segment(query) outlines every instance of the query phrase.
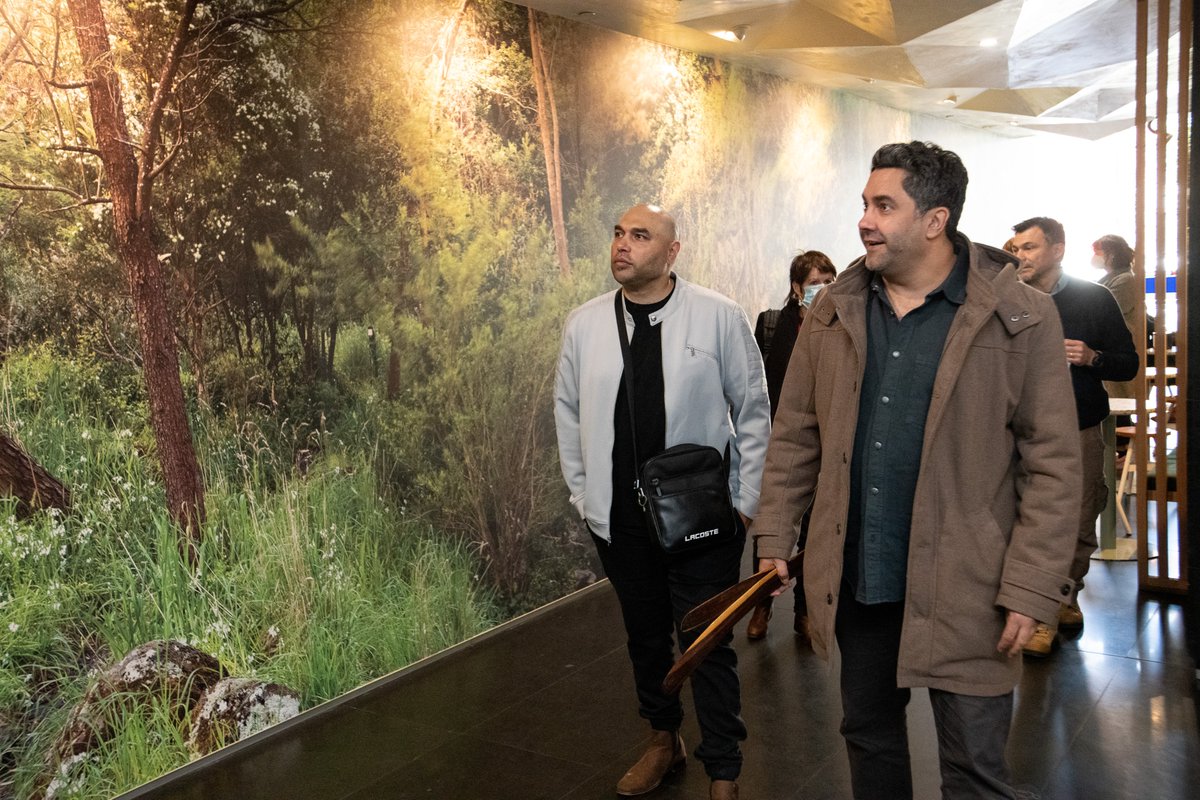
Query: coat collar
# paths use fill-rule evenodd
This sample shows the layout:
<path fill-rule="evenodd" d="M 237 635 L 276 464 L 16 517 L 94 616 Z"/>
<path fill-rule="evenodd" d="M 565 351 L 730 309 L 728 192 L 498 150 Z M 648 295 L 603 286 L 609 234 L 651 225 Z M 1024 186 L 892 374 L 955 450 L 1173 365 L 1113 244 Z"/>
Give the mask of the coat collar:
<path fill-rule="evenodd" d="M 958 247 L 967 247 L 969 251 L 966 300 L 959 314 L 965 318 L 956 322 L 956 328 L 962 323 L 981 322 L 990 312 L 997 315 L 1011 336 L 1040 320 L 1040 315 L 1032 306 L 1027 290 L 1022 288 L 1016 273 L 1017 260 L 1011 254 L 991 246 L 972 243 L 960 232 L 956 240 Z M 827 327 L 838 317 L 852 330 L 865 320 L 865 295 L 873 275 L 865 266 L 865 258 L 861 257 L 846 269 L 819 299 L 809 313 Z"/>
<path fill-rule="evenodd" d="M 676 281 L 666 305 L 649 315 L 650 326 L 658 325 L 671 316 L 684 304 L 684 297 L 690 289 L 690 284 L 672 271 L 671 275 Z M 634 319 L 623 302 L 622 306 L 628 327 L 634 325 Z M 623 291 L 618 287 L 617 293 Z"/>

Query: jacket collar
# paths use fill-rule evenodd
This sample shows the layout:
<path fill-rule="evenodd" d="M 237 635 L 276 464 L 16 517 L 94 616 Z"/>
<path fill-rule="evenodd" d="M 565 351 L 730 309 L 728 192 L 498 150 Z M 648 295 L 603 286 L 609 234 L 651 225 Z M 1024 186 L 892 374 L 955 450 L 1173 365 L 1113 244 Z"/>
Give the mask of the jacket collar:
<path fill-rule="evenodd" d="M 661 308 L 650 314 L 649 319 L 651 326 L 658 325 L 671 316 L 683 305 L 685 296 L 690 290 L 690 284 L 672 271 L 671 275 L 674 279 L 675 284 L 667 303 Z M 622 307 L 628 325 L 632 326 L 635 322 L 623 302 Z M 617 288 L 618 293 L 623 290 Z"/>
<path fill-rule="evenodd" d="M 1017 277 L 1016 269 L 1017 261 L 1011 254 L 991 246 L 972 243 L 965 235 L 957 233 L 956 244 L 969 250 L 966 298 L 962 312 L 969 319 L 981 319 L 989 313 L 996 313 L 1012 336 L 1041 318 L 1033 309 Z M 865 257 L 860 257 L 837 278 L 808 313 L 815 316 L 826 327 L 838 316 L 851 328 L 864 318 L 865 294 L 868 290 L 873 275 L 865 266 Z"/>

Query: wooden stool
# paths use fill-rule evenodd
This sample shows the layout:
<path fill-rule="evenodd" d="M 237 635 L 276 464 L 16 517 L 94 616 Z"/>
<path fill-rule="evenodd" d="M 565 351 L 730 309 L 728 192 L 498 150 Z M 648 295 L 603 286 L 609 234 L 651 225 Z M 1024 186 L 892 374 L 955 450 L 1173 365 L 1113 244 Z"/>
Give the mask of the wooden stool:
<path fill-rule="evenodd" d="M 1116 511 L 1127 530 L 1127 535 L 1132 535 L 1132 528 L 1123 504 L 1124 495 L 1136 493 L 1136 458 L 1137 426 L 1120 426 L 1115 429 L 1116 435 L 1128 439 L 1128 444 L 1120 476 L 1117 483 L 1115 501 Z M 1148 436 L 1154 436 L 1154 431 L 1147 431 Z M 1126 483 L 1131 480 L 1131 484 Z"/>

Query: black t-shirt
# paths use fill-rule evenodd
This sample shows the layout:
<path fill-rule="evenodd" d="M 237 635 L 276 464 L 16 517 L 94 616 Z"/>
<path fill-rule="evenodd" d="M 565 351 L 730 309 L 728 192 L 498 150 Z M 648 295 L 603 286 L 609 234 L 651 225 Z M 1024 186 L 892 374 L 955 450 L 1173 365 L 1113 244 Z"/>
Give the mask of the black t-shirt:
<path fill-rule="evenodd" d="M 666 415 L 662 366 L 661 325 L 651 325 L 649 316 L 664 307 L 670 299 L 670 295 L 657 303 L 643 305 L 624 300 L 626 309 L 634 319 L 635 326 L 630 342 L 630 354 L 633 372 L 632 379 L 637 432 L 637 457 L 644 461 L 662 452 L 665 448 Z M 646 519 L 638 504 L 634 487 L 637 477 L 634 461 L 633 434 L 630 426 L 628 398 L 623 374 L 614 409 L 613 482 L 613 497 L 610 518 L 611 525 L 644 529 Z"/>

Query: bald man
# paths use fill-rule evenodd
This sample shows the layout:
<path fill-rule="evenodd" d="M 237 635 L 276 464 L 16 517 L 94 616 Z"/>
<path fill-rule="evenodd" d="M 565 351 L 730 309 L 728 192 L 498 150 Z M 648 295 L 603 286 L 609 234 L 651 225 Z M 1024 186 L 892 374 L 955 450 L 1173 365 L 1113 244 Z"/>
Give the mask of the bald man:
<path fill-rule="evenodd" d="M 650 723 L 651 737 L 644 753 L 616 784 L 619 796 L 637 796 L 651 791 L 687 757 L 679 731 L 684 712 L 677 696 L 663 694 L 661 684 L 674 661 L 673 638 L 686 611 L 737 581 L 747 525 L 755 513 L 771 420 L 763 367 L 745 311 L 728 298 L 680 279 L 672 269 L 680 250 L 673 218 L 659 207 L 638 204 L 624 213 L 613 229 L 610 270 L 620 287 L 577 307 L 567 319 L 556 380 L 555 409 L 561 466 L 572 501 L 586 523 L 622 609 L 641 716 Z M 637 500 L 633 427 L 639 456 L 643 461 L 676 444 L 695 443 L 730 451 L 730 491 L 742 522 L 735 540 L 692 553 L 667 556 L 659 547 Z M 740 743 L 747 735 L 740 714 L 740 688 L 730 636 L 698 668 L 691 681 L 702 741 L 695 752 L 711 780 L 710 798 L 736 800 L 741 762 Z M 620 342 L 614 306 L 619 301 L 630 342 L 635 425 L 631 426 Z M 679 649 L 686 649 L 698 632 L 679 633 Z"/>

